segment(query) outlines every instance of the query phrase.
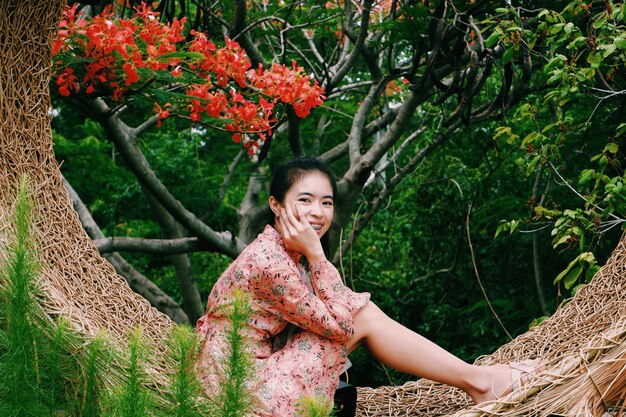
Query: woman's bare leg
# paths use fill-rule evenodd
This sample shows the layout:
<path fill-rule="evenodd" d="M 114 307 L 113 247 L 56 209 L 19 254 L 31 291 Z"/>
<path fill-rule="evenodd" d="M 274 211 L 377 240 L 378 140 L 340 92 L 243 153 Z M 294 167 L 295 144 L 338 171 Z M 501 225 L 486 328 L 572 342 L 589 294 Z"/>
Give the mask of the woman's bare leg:
<path fill-rule="evenodd" d="M 355 334 L 348 344 L 348 348 L 350 352 L 361 344 L 365 345 L 379 361 L 386 365 L 403 372 L 430 379 L 434 381 L 457 387 L 468 393 L 476 403 L 493 399 L 507 390 L 511 384 L 511 371 L 507 365 L 479 366 L 468 364 L 422 336 L 403 326 L 390 318 L 374 304 L 370 302 L 363 308 L 357 312 L 354 318 L 354 326 Z"/>

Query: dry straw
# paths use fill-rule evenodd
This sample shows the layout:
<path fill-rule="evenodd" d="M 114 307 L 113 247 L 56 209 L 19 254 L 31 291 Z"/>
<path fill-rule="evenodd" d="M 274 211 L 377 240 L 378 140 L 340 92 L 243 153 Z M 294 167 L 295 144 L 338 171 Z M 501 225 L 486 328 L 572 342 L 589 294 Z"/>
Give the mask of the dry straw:
<path fill-rule="evenodd" d="M 50 317 L 65 316 L 78 331 L 90 338 L 105 330 L 114 339 L 125 339 L 130 329 L 141 325 L 147 337 L 162 347 L 172 321 L 131 290 L 129 286 L 99 254 L 83 230 L 62 182 L 58 164 L 53 155 L 49 114 L 50 44 L 65 1 L 59 0 L 0 0 L 0 59 L 2 63 L 0 74 L 0 244 L 5 244 L 11 208 L 11 193 L 22 174 L 27 173 L 32 182 L 35 230 L 42 270 L 43 306 Z M 501 401 L 472 408 L 467 397 L 458 390 L 422 380 L 395 387 L 359 388 L 359 416 L 430 416 L 441 415 L 474 416 L 485 414 L 508 416 L 600 415 L 612 406 L 618 411 L 626 389 L 626 299 L 625 295 L 626 240 L 622 239 L 612 256 L 591 284 L 581 289 L 573 300 L 557 311 L 554 316 L 489 355 L 478 359 L 480 364 L 501 363 L 537 357 L 543 358 L 547 370 L 529 384 Z M 156 377 L 162 368 L 157 355 L 151 371 Z M 155 384 L 159 386 L 161 378 L 155 377 Z"/>

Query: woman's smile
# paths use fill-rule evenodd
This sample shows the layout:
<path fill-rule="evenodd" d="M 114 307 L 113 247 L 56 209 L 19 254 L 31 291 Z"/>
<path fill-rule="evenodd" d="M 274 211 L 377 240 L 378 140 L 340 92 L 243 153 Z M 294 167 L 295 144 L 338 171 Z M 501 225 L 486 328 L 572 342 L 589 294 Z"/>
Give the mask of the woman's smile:
<path fill-rule="evenodd" d="M 300 216 L 307 220 L 320 238 L 327 232 L 331 225 L 334 213 L 334 199 L 332 187 L 328 179 L 324 174 L 317 172 L 311 172 L 292 185 L 285 195 L 283 206 L 290 205 L 295 208 L 297 205 L 297 210 Z"/>

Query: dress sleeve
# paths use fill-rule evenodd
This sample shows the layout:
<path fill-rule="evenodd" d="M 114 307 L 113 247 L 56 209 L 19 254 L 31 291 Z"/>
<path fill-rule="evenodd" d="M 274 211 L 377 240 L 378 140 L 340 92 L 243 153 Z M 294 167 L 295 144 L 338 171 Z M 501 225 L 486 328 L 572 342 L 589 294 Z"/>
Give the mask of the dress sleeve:
<path fill-rule="evenodd" d="M 257 286 L 255 290 L 259 301 L 264 308 L 280 316 L 285 320 L 294 324 L 304 329 L 321 335 L 329 339 L 345 342 L 353 336 L 353 314 L 367 303 L 370 294 L 364 293 L 356 293 L 343 285 L 338 272 L 329 261 L 310 264 L 312 286 L 318 295 L 311 294 L 306 286 L 302 281 L 295 265 L 288 262 L 281 262 L 262 266 Z"/>

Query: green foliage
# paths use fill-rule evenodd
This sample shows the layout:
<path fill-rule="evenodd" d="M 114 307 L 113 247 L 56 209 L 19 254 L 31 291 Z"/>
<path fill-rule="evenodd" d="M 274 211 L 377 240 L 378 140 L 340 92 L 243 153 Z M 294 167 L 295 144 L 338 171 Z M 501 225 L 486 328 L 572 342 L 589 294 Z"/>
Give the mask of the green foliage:
<path fill-rule="evenodd" d="M 424 162 L 416 173 L 401 184 L 383 209 L 375 215 L 370 224 L 343 259 L 349 285 L 353 282 L 356 291 L 370 291 L 374 302 L 392 318 L 432 340 L 467 361 L 473 361 L 477 356 L 493 350 L 507 341 L 507 336 L 498 324 L 481 293 L 474 274 L 466 233 L 468 205 L 472 206 L 469 224 L 478 270 L 491 302 L 510 333 L 517 334 L 527 330 L 530 321 L 540 313 L 532 278 L 532 251 L 529 234 L 504 236 L 494 240 L 493 233 L 502 217 L 524 216 L 528 209 L 527 202 L 532 183 L 515 164 L 506 164 L 511 156 L 465 132 L 455 137 L 455 141 Z M 358 350 L 349 357 L 354 365 L 349 371 L 351 381 L 356 384 L 371 386 L 401 384 L 414 377 L 383 368 L 363 350 Z M 560 256 L 554 256 L 546 266 L 546 273 L 558 273 Z M 551 307 L 558 303 L 549 288 Z M 549 251 L 550 245 L 544 244 L 541 251 Z"/>
<path fill-rule="evenodd" d="M 103 391 L 101 378 L 107 368 L 112 362 L 111 351 L 104 336 L 102 334 L 89 342 L 85 349 L 83 364 L 83 372 L 79 384 L 80 388 L 77 394 L 78 406 L 75 410 L 75 415 L 90 417 L 95 417 L 100 416 L 100 401 L 103 396 Z"/>
<path fill-rule="evenodd" d="M 97 124 L 66 107 L 61 107 L 60 114 L 53 122 L 56 158 L 61 162 L 62 172 L 78 193 L 105 235 L 150 238 L 162 238 L 161 231 L 137 181 L 125 167 L 122 160 Z M 225 194 L 223 201 L 218 201 L 216 192 L 222 186 L 223 178 L 230 162 L 229 155 L 237 151 L 237 145 L 222 135 L 198 129 L 190 130 L 181 128 L 180 122 L 167 119 L 159 130 L 143 136 L 142 140 L 145 145 L 145 154 L 153 168 L 175 196 L 216 230 L 224 229 L 238 221 L 232 208 L 245 195 L 246 187 L 238 183 L 233 184 Z M 136 269 L 150 277 L 157 285 L 178 302 L 182 302 L 174 269 L 168 257 L 145 254 L 125 254 L 126 259 L 130 261 Z M 195 276 L 204 297 L 231 260 L 223 255 L 205 252 L 192 254 Z M 245 169 L 252 164 L 245 160 L 241 165 Z M 236 173 L 236 179 L 242 178 L 246 173 Z"/>
<path fill-rule="evenodd" d="M 229 315 L 230 327 L 226 337 L 228 351 L 224 359 L 222 376 L 220 380 L 220 390 L 214 401 L 216 405 L 216 416 L 223 417 L 237 417 L 246 415 L 252 410 L 253 404 L 248 382 L 252 380 L 254 370 L 244 332 L 246 324 L 250 317 L 250 309 L 249 304 L 243 293 L 236 293 L 232 304 L 232 308 Z"/>
<path fill-rule="evenodd" d="M 623 40 L 626 36 L 626 29 L 623 3 L 607 1 L 602 4 L 590 4 L 580 1 L 569 1 L 561 10 L 545 9 L 537 15 L 538 24 L 534 34 L 534 43 L 528 38 L 529 45 L 534 45 L 534 60 L 546 61 L 541 74 L 534 74 L 538 78 L 544 78 L 549 87 L 539 95 L 530 95 L 528 101 L 519 106 L 506 123 L 495 129 L 494 140 L 503 146 L 516 147 L 517 163 L 527 176 L 535 176 L 539 184 L 556 183 L 559 187 L 548 192 L 549 186 L 534 190 L 528 214 L 508 220 L 502 220 L 496 229 L 496 237 L 503 232 L 530 232 L 550 227 L 553 249 L 563 251 L 575 251 L 572 263 L 555 276 L 555 283 L 563 283 L 567 290 L 577 290 L 575 283 L 589 282 L 585 271 L 596 263 L 595 258 L 605 256 L 602 242 L 613 241 L 618 235 L 626 213 L 626 191 L 620 137 L 623 133 L 623 100 L 620 99 L 626 55 Z M 515 26 L 514 11 L 506 9 L 506 22 L 498 22 L 498 27 Z M 505 44 L 504 33 L 501 29 L 493 38 Z M 596 254 L 593 262 L 582 261 L 590 254 Z M 600 79 L 600 87 L 594 87 Z"/>
<path fill-rule="evenodd" d="M 327 417 L 333 414 L 333 401 L 329 398 L 321 397 L 304 396 L 299 402 L 296 408 L 297 417 Z"/>
<path fill-rule="evenodd" d="M 146 372 L 154 358 L 153 342 L 144 340 L 139 329 L 135 329 L 128 338 L 128 350 L 125 355 L 102 334 L 86 342 L 62 316 L 53 322 L 43 311 L 37 300 L 38 289 L 36 279 L 38 270 L 31 231 L 32 224 L 28 183 L 25 177 L 19 184 L 13 222 L 14 238 L 0 253 L 0 366 L 0 416 L 17 417 L 59 415 L 81 417 L 168 416 L 172 414 L 176 417 L 225 416 L 239 416 L 251 410 L 252 404 L 247 386 L 252 370 L 241 330 L 250 312 L 242 296 L 234 300 L 232 315 L 233 325 L 229 340 L 232 350 L 227 362 L 223 396 L 218 402 L 220 407 L 209 406 L 195 373 L 195 365 L 199 349 L 199 342 L 193 330 L 187 326 L 175 326 L 168 339 L 168 360 L 171 365 L 170 384 L 166 390 L 157 393 L 154 389 L 152 377 Z"/>
<path fill-rule="evenodd" d="M 128 363 L 124 373 L 125 379 L 122 384 L 113 388 L 110 397 L 105 400 L 108 405 L 105 413 L 102 415 L 107 416 L 131 417 L 154 416 L 155 403 L 154 394 L 148 388 L 149 378 L 146 372 L 146 368 L 149 359 L 153 353 L 149 351 L 150 344 L 142 340 L 141 329 L 137 328 L 131 331 L 128 341 Z"/>
<path fill-rule="evenodd" d="M 0 272 L 0 321 L 2 325 L 0 336 L 0 414 L 4 416 L 26 417 L 44 415 L 51 412 L 50 400 L 56 398 L 54 386 L 46 385 L 57 382 L 49 378 L 59 373 L 53 371 L 51 375 L 47 373 L 48 369 L 42 366 L 42 355 L 47 351 L 43 347 L 46 341 L 43 329 L 38 326 L 36 315 L 38 308 L 33 296 L 38 290 L 36 285 L 37 265 L 33 251 L 34 244 L 31 229 L 31 210 L 28 198 L 30 190 L 27 177 L 22 177 L 18 188 L 13 223 L 15 241 L 11 243 L 5 252 L 8 259 Z"/>
<path fill-rule="evenodd" d="M 593 277 L 598 271 L 600 269 L 592 252 L 583 252 L 571 262 L 564 271 L 563 271 L 555 278 L 554 283 L 562 282 L 566 289 L 572 289 L 573 294 L 582 285 L 590 282 Z"/>
<path fill-rule="evenodd" d="M 201 400 L 203 396 L 203 391 L 195 372 L 195 365 L 198 357 L 200 345 L 197 335 L 193 329 L 188 326 L 182 325 L 178 325 L 173 328 L 168 336 L 168 346 L 171 360 L 176 364 L 175 369 L 171 376 L 170 400 L 173 405 L 171 412 L 174 417 L 201 417 L 209 415 L 209 408 L 207 404 Z"/>

